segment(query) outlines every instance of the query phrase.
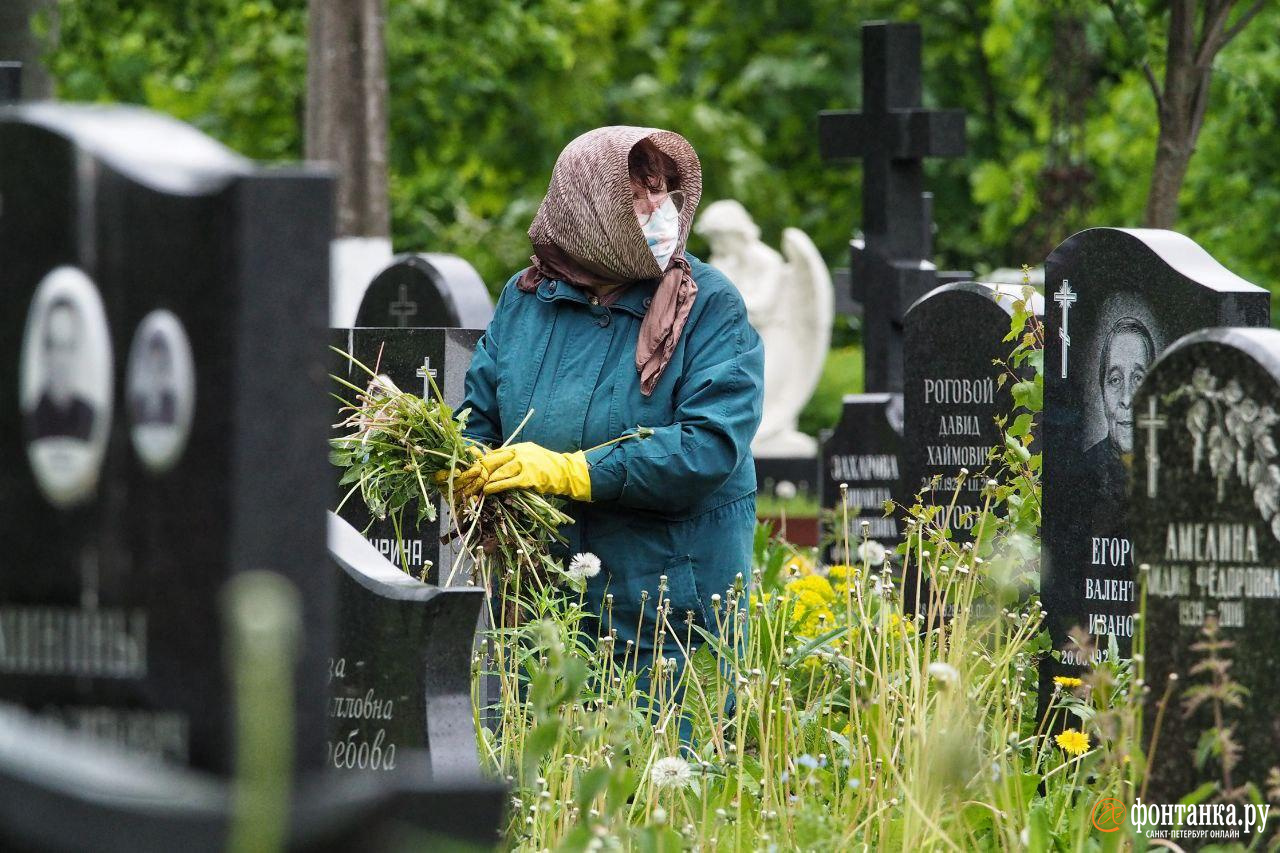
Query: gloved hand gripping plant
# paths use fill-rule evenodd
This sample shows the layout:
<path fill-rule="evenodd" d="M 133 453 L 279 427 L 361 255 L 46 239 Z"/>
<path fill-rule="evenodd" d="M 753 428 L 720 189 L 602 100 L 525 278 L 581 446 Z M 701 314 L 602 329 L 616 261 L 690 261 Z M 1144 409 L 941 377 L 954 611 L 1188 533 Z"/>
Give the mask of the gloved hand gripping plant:
<path fill-rule="evenodd" d="M 580 454 L 557 454 L 528 443 L 512 444 L 521 427 L 500 447 L 492 450 L 464 436 L 468 410 L 456 412 L 445 403 L 433 380 L 429 399 L 400 390 L 391 379 L 335 348 L 369 377 L 364 389 L 338 376 L 333 377 L 354 399 L 335 394 L 344 417 L 337 427 L 348 432 L 331 440 L 331 462 L 344 470 L 340 484 L 350 486 L 343 503 L 358 491 L 375 519 L 391 519 L 397 539 L 404 533 L 406 512 L 417 503 L 411 518 L 413 526 L 436 519 L 436 497 L 443 496 L 450 506 L 454 527 L 444 539 L 461 538 L 464 552 L 475 559 L 474 571 L 481 576 L 486 565 L 518 570 L 526 583 L 582 585 L 582 577 L 567 571 L 551 553 L 552 544 L 564 541 L 558 529 L 574 520 L 562 511 L 563 500 L 541 491 L 560 492 L 585 501 L 590 499 L 590 486 Z M 639 428 L 609 443 L 648 435 L 652 430 Z M 442 578 L 446 585 L 452 582 L 460 564 L 456 562 Z M 514 478 L 519 487 L 500 486 Z M 563 480 L 567 488 L 551 488 Z"/>

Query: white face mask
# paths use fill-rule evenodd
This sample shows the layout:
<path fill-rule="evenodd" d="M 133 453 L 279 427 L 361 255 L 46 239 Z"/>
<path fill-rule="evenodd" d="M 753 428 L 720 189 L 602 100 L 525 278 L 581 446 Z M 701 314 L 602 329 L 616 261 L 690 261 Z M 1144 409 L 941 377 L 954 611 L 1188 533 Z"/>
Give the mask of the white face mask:
<path fill-rule="evenodd" d="M 676 249 L 680 233 L 680 224 L 679 211 L 669 196 L 658 209 L 646 217 L 637 215 L 644 237 L 660 268 L 665 271 Z"/>

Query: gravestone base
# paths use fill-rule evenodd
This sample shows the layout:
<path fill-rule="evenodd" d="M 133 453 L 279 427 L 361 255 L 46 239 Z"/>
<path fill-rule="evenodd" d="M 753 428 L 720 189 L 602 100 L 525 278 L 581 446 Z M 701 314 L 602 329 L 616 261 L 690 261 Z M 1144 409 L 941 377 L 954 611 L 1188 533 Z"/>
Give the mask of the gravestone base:
<path fill-rule="evenodd" d="M 797 495 L 808 495 L 816 497 L 819 490 L 820 474 L 818 458 L 814 456 L 804 457 L 755 458 L 755 464 L 759 494 L 766 494 L 786 500 Z"/>
<path fill-rule="evenodd" d="M 835 429 L 824 434 L 821 445 L 820 502 L 824 515 L 822 537 L 834 537 L 835 544 L 828 546 L 821 556 L 829 564 L 845 562 L 843 499 L 848 511 L 849 561 L 856 559 L 856 550 L 863 537 L 863 521 L 866 525 L 866 536 L 892 551 L 901 540 L 897 516 L 885 517 L 884 502 L 891 499 L 900 504 L 903 498 L 900 465 L 903 449 L 903 399 L 901 394 L 870 393 L 844 396 L 841 420 Z"/>
<path fill-rule="evenodd" d="M 237 806 L 237 782 L 190 769 L 161 765 L 103 747 L 87 738 L 56 732 L 13 706 L 0 705 L 0 848 L 8 850 L 94 850 L 103 853 L 139 853 L 174 850 L 176 838 L 184 851 L 225 851 L 245 812 Z M 498 844 L 506 791 L 500 784 L 475 778 L 433 779 L 423 757 L 406 756 L 404 772 L 397 774 L 365 774 L 359 777 L 315 772 L 298 780 L 284 813 L 275 816 L 286 824 L 254 824 L 246 836 L 262 842 L 264 831 L 280 831 L 285 846 L 293 851 L 399 850 L 407 831 L 426 841 L 447 839 L 487 846 Z"/>

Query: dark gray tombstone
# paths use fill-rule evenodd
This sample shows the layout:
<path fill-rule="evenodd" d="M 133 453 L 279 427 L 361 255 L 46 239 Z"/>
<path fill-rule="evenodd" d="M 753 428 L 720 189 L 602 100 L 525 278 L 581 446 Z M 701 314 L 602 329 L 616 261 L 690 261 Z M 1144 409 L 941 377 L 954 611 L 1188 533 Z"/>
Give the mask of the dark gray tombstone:
<path fill-rule="evenodd" d="M 414 751 L 425 755 L 433 778 L 458 779 L 480 777 L 471 695 L 471 663 L 475 630 L 485 593 L 479 587 L 441 588 L 415 580 L 385 558 L 356 529 L 335 514 L 329 514 L 329 549 L 340 570 L 336 648 L 329 667 L 331 689 L 330 736 L 325 762 L 336 769 L 397 771 L 397 763 Z"/>
<path fill-rule="evenodd" d="M 22 64 L 18 62 L 0 62 L 0 105 L 18 102 L 21 98 Z"/>
<path fill-rule="evenodd" d="M 493 315 L 493 303 L 484 284 L 470 264 L 458 257 L 446 254 L 401 254 L 369 284 L 358 309 L 354 326 L 400 328 L 441 327 L 485 329 Z"/>
<path fill-rule="evenodd" d="M 824 435 L 821 444 L 820 496 L 824 513 L 830 513 L 831 524 L 824 524 L 823 538 L 835 540 L 824 549 L 824 560 L 832 565 L 858 559 L 857 550 L 862 540 L 866 523 L 866 538 L 878 542 L 891 551 L 900 541 L 899 523 L 894 515 L 886 516 L 884 506 L 886 500 L 898 502 L 903 498 L 900 460 L 903 449 L 903 406 L 901 394 L 850 394 L 844 397 L 841 418 L 834 430 Z M 845 513 L 848 517 L 846 554 Z"/>
<path fill-rule="evenodd" d="M 999 462 L 989 463 L 992 449 L 1003 445 L 1002 432 L 995 418 L 1010 418 L 1013 409 L 1012 382 L 999 383 L 999 377 L 1006 369 L 994 362 L 1007 360 L 1015 344 L 1007 340 L 1016 303 L 1025 297 L 1023 286 L 989 284 L 969 281 L 940 286 L 912 305 L 907 313 L 904 357 L 906 376 L 904 392 L 905 448 L 903 457 L 904 493 L 910 496 L 920 495 L 924 503 L 946 508 L 940 522 L 950 527 L 954 541 L 969 541 L 982 510 L 985 482 L 999 469 Z M 906 572 L 903 602 L 911 613 L 926 594 L 917 589 L 915 572 Z M 1036 316 L 1043 315 L 1043 299 L 1033 292 L 1030 307 Z"/>
<path fill-rule="evenodd" d="M 434 381 L 448 404 L 456 407 L 463 401 L 465 376 L 482 330 L 453 328 L 361 328 L 357 329 L 336 329 L 331 332 L 332 345 L 391 379 L 400 389 L 424 396 L 431 396 L 430 382 Z M 393 563 L 428 583 L 448 585 L 467 582 L 464 571 L 450 572 L 458 556 L 453 540 L 442 542 L 442 537 L 449 537 L 452 522 L 442 501 L 437 503 L 437 523 L 426 522 L 414 531 L 402 529 L 403 538 L 398 540 L 392 521 L 372 519 L 360 495 L 356 493 L 346 500 L 339 514 L 353 526 L 364 533 L 377 550 Z M 367 386 L 369 376 L 342 354 L 332 358 L 332 372 L 359 387 Z M 335 507 L 350 487 L 345 487 L 336 495 Z M 345 389 L 334 388 L 349 399 L 352 394 Z"/>
<path fill-rule="evenodd" d="M 1145 733 L 1158 733 L 1157 747 L 1149 757 L 1149 786 L 1142 795 L 1145 802 L 1176 803 L 1205 781 L 1216 780 L 1227 789 L 1220 759 L 1211 756 L 1204 768 L 1197 767 L 1197 747 L 1218 712 L 1240 750 L 1240 763 L 1227 774 L 1232 789 L 1252 782 L 1260 792 L 1268 789 L 1268 776 L 1280 762 L 1280 719 L 1273 704 L 1280 691 L 1280 474 L 1280 331 L 1269 329 L 1208 329 L 1179 339 L 1154 363 L 1135 400 L 1134 476 L 1132 480 L 1132 533 L 1146 594 L 1145 653 Z M 1197 688 L 1215 685 L 1217 670 L 1193 671 L 1210 658 L 1231 661 L 1225 675 L 1245 689 L 1240 706 L 1218 705 L 1211 698 L 1188 711 L 1187 703 Z M 1204 630 L 1209 621 L 1217 628 L 1213 639 L 1228 645 L 1212 650 L 1196 647 L 1209 639 Z"/>
<path fill-rule="evenodd" d="M 910 495 L 922 494 L 925 502 L 949 507 L 960 489 L 949 524 L 957 538 L 970 536 L 975 510 L 980 510 L 990 451 L 1004 442 L 994 419 L 1009 416 L 1013 408 L 1010 381 L 1000 386 L 997 379 L 1005 369 L 992 362 L 1007 359 L 1015 344 L 1004 340 L 1009 333 L 1015 302 L 1023 298 L 1022 286 L 994 285 L 970 281 L 940 286 L 912 305 L 906 316 L 904 413 L 906 448 L 903 459 L 904 491 Z M 1043 315 L 1043 299 L 1034 293 L 1030 305 L 1036 316 Z"/>
<path fill-rule="evenodd" d="M 824 111 L 819 118 L 820 147 L 823 159 L 841 161 L 863 157 L 862 239 L 851 242 L 850 282 L 856 291 L 854 299 L 863 306 L 865 389 L 870 392 L 901 392 L 903 385 L 902 341 L 905 309 L 939 283 L 932 257 L 932 199 L 923 192 L 923 158 L 928 157 L 958 157 L 966 151 L 963 110 L 929 110 L 922 108 L 921 31 L 917 23 L 872 22 L 862 26 L 863 111 Z"/>
<path fill-rule="evenodd" d="M 1061 244 L 1046 260 L 1045 405 L 1043 472 L 1042 595 L 1055 648 L 1064 649 L 1062 668 L 1052 662 L 1041 668 L 1041 699 L 1052 693 L 1052 676 L 1090 663 L 1069 646 L 1069 631 L 1077 626 L 1092 635 L 1101 655 L 1114 634 L 1122 657 L 1130 654 L 1134 609 L 1134 552 L 1131 538 L 1128 488 L 1137 416 L 1132 397 L 1151 364 L 1176 338 L 1207 326 L 1266 326 L 1269 321 L 1269 294 L 1228 271 L 1191 240 L 1171 231 L 1095 228 L 1078 233 Z"/>
<path fill-rule="evenodd" d="M 6 310 L 0 313 L 0 384 L 17 404 L 0 407 L 0 513 L 11 571 L 0 572 L 0 845 L 8 849 L 172 849 L 224 849 L 251 812 L 232 793 L 237 785 L 265 784 L 279 808 L 267 818 L 291 849 L 386 848 L 394 820 L 492 842 L 499 824 L 502 789 L 474 779 L 442 791 L 431 781 L 432 753 L 407 749 L 401 772 L 362 776 L 322 773 L 333 721 L 329 679 L 339 576 L 330 566 L 325 517 L 334 479 L 325 444 L 333 410 L 324 348 L 333 182 L 322 171 L 260 168 L 176 121 L 140 109 L 37 104 L 0 110 L 0 269 L 4 269 Z M 291 593 L 288 626 L 272 634 L 288 651 L 271 668 L 245 666 L 264 621 L 252 595 L 230 596 L 252 577 Z M 270 695 L 256 715 L 243 679 L 255 671 Z M 235 599 L 254 613 L 240 610 L 242 632 L 227 631 L 226 602 Z M 248 730 L 267 746 L 259 757 L 242 747 Z M 271 731 L 288 741 L 274 750 Z M 255 778 L 255 763 L 273 774 Z"/>
<path fill-rule="evenodd" d="M 326 361 L 317 342 L 323 338 L 329 232 L 331 180 L 318 172 L 258 168 L 185 125 L 142 109 L 40 104 L 0 111 L 0 266 L 5 272 L 0 384 L 20 405 L 0 407 L 0 521 L 11 543 L 6 564 L 29 569 L 0 575 L 0 697 L 140 753 L 216 772 L 230 770 L 232 697 L 224 670 L 218 595 L 229 577 L 248 568 L 276 571 L 302 588 L 308 637 L 295 684 L 299 707 L 296 752 L 302 765 L 319 767 L 324 745 L 325 665 L 332 583 L 318 579 L 313 568 L 325 561 L 323 512 L 331 472 L 325 463 Z"/>

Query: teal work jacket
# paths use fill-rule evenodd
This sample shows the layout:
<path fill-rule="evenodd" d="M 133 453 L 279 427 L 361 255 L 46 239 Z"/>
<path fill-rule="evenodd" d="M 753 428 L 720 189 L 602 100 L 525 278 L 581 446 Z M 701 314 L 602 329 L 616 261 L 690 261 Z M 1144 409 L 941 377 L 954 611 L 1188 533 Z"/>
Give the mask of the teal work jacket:
<path fill-rule="evenodd" d="M 503 442 L 532 411 L 516 439 L 566 453 L 587 448 L 593 502 L 570 502 L 565 511 L 576 520 L 563 531 L 569 542 L 566 555 L 588 551 L 600 557 L 603 571 L 588 582 L 587 605 L 592 613 L 603 613 L 602 633 L 616 628 L 620 640 L 635 640 L 644 657 L 652 657 L 659 581 L 666 574 L 671 608 L 670 622 L 685 643 L 687 617 L 715 632 L 711 595 L 724 595 L 739 571 L 749 583 L 755 515 L 756 478 L 750 445 L 760 422 L 763 390 L 763 345 L 748 320 L 740 292 L 720 271 L 688 255 L 698 293 L 675 352 L 651 396 L 642 395 L 635 359 L 639 328 L 658 281 L 633 283 L 609 308 L 598 304 L 579 288 L 559 281 L 544 281 L 534 293 L 519 290 L 514 276 L 504 287 L 491 322 L 478 345 L 466 379 L 467 436 L 492 446 Z M 652 436 L 590 450 L 639 426 L 653 428 Z M 662 656 L 684 658 L 668 636 Z"/>

